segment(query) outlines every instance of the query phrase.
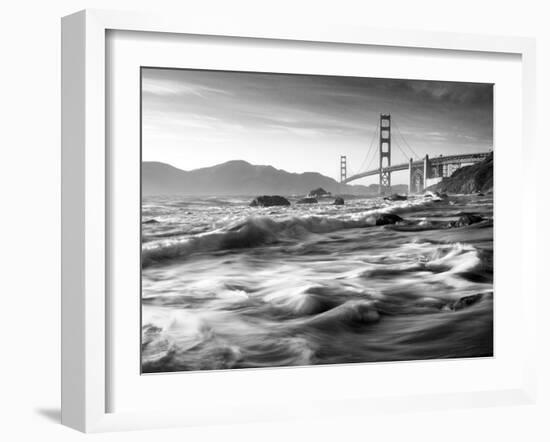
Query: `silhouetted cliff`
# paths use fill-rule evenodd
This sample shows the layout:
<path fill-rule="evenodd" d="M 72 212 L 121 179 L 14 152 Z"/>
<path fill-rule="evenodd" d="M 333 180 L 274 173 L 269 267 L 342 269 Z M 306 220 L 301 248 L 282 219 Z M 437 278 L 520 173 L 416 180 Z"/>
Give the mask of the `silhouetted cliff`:
<path fill-rule="evenodd" d="M 430 186 L 427 190 L 449 193 L 459 193 L 463 194 L 492 191 L 493 187 L 493 153 L 481 162 L 470 166 L 466 166 L 456 170 L 450 177 L 443 179 L 440 183 Z"/>

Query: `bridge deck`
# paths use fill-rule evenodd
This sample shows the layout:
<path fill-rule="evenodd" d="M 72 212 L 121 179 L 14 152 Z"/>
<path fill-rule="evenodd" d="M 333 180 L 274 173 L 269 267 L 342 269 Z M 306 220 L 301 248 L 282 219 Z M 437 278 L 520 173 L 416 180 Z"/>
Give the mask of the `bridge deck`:
<path fill-rule="evenodd" d="M 430 166 L 435 166 L 447 164 L 456 164 L 473 163 L 481 161 L 489 156 L 490 152 L 485 152 L 481 153 L 467 154 L 433 157 L 428 159 Z M 380 168 L 378 168 L 351 176 L 342 182 L 344 184 L 366 177 L 380 174 L 381 170 Z M 393 165 L 389 167 L 382 168 L 383 172 L 394 172 L 409 169 L 409 162 L 396 165 Z M 423 167 L 424 163 L 424 159 L 413 161 L 413 168 L 419 167 Z"/>

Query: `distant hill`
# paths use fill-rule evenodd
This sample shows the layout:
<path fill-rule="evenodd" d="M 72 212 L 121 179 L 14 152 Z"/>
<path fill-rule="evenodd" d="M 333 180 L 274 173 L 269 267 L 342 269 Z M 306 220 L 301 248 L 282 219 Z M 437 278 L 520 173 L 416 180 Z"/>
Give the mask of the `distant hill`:
<path fill-rule="evenodd" d="M 292 173 L 270 166 L 254 165 L 242 160 L 234 160 L 214 166 L 186 171 L 178 169 L 168 164 L 159 162 L 142 162 L 142 189 L 143 195 L 226 195 L 248 195 L 253 196 L 266 194 L 291 195 L 304 195 L 313 189 L 321 187 L 333 194 L 366 195 L 376 195 L 378 191 L 378 185 L 363 186 L 359 185 L 341 185 L 334 179 L 314 172 Z M 406 192 L 406 185 L 393 186 L 393 192 Z"/>
<path fill-rule="evenodd" d="M 478 163 L 458 169 L 449 177 L 434 185 L 429 187 L 427 190 L 449 193 L 461 193 L 466 194 L 470 193 L 485 192 L 489 191 L 493 189 L 493 153 L 485 159 Z"/>

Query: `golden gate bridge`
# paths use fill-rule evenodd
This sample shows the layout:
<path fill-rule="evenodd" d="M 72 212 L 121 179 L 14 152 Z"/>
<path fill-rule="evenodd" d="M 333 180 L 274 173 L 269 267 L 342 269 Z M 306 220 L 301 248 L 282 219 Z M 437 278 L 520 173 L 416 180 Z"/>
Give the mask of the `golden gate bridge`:
<path fill-rule="evenodd" d="M 371 160 L 363 172 L 355 173 L 348 177 L 348 170 L 347 155 L 340 156 L 340 184 L 346 184 L 359 179 L 371 176 L 379 175 L 379 190 L 381 195 L 391 194 L 391 173 L 404 170 L 409 170 L 408 188 L 410 193 L 416 193 L 423 192 L 426 187 L 450 175 L 458 168 L 482 161 L 489 156 L 490 152 L 469 153 L 434 157 L 430 158 L 427 154 L 421 158 L 409 144 L 395 123 L 396 130 L 410 154 L 406 153 L 397 138 L 393 140 L 395 145 L 408 160 L 402 163 L 392 164 L 392 120 L 390 114 L 380 114 L 380 118 L 376 128 L 367 153 L 360 170 L 364 167 L 370 156 Z M 378 167 L 370 168 L 373 161 L 376 157 L 374 147 L 376 138 L 378 138 Z"/>

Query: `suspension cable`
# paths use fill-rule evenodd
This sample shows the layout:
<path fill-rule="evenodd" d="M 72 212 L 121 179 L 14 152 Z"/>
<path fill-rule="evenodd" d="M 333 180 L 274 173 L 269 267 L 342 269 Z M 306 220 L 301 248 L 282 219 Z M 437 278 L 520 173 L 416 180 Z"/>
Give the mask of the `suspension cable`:
<path fill-rule="evenodd" d="M 407 154 L 401 147 L 399 142 L 397 138 L 396 137 L 393 141 L 394 143 L 398 148 L 400 152 L 404 155 L 405 159 L 405 161 L 407 161 L 409 160 L 409 156 Z"/>
<path fill-rule="evenodd" d="M 373 152 L 375 152 L 372 156 L 371 159 L 368 164 L 365 170 L 365 171 L 369 171 L 372 163 L 377 157 L 376 154 L 376 151 Z"/>
<path fill-rule="evenodd" d="M 379 130 L 380 122 L 378 121 L 374 131 L 373 136 L 370 142 L 368 150 L 359 169 L 359 173 L 364 172 L 369 170 L 373 162 L 376 158 L 376 150 L 373 150 L 375 140 Z M 410 151 L 415 159 L 420 159 L 420 157 L 410 145 L 407 141 L 398 125 L 394 119 L 392 122 L 392 126 L 394 126 L 405 145 Z M 392 140 L 396 145 L 407 161 L 410 159 L 408 155 L 401 146 L 398 138 L 397 137 Z M 356 175 L 349 166 L 348 162 L 347 168 L 350 173 L 349 176 Z M 366 168 L 363 167 L 367 164 Z M 367 162 L 369 159 L 370 156 L 370 161 Z"/>
<path fill-rule="evenodd" d="M 371 151 L 374 145 L 374 142 L 378 134 L 379 125 L 378 121 L 377 124 L 373 133 L 373 136 L 370 143 L 369 148 L 366 155 L 359 169 L 360 172 L 365 170 L 363 168 L 367 161 L 371 153 Z"/>
<path fill-rule="evenodd" d="M 374 146 L 374 142 L 376 139 L 377 134 L 378 136 L 378 129 L 380 125 L 380 124 L 379 120 L 376 124 L 376 126 L 372 135 L 372 139 L 370 141 L 369 148 L 362 163 L 361 162 L 361 167 L 359 167 L 359 172 L 364 171 L 369 169 L 363 169 L 363 168 L 367 162 L 371 153 L 372 149 Z"/>
<path fill-rule="evenodd" d="M 414 158 L 416 159 L 420 159 L 420 157 L 414 150 L 407 141 L 403 134 L 402 133 L 398 125 L 394 120 L 393 124 L 396 128 L 403 141 L 408 148 L 412 153 Z"/>

